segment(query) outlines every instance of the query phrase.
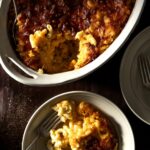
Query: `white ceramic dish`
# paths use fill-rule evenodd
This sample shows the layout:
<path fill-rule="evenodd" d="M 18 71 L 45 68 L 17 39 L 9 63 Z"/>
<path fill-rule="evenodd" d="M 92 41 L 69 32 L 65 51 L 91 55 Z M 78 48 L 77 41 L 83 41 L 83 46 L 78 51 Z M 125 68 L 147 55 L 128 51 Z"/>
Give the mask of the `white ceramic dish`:
<path fill-rule="evenodd" d="M 120 84 L 123 95 L 125 100 L 127 104 L 134 114 L 144 122 L 150 125 L 150 89 L 146 88 L 142 83 L 142 82 L 139 71 L 138 64 L 138 56 L 142 53 L 150 56 L 150 27 L 147 27 L 147 28 L 137 35 L 129 45 L 123 57 L 120 70 Z"/>
<path fill-rule="evenodd" d="M 67 92 L 56 96 L 50 99 L 40 106 L 34 113 L 31 117 L 26 127 L 23 135 L 22 144 L 22 150 L 26 150 L 27 146 L 30 144 L 37 134 L 36 129 L 39 125 L 48 115 L 51 107 L 60 101 L 66 99 L 70 99 L 78 101 L 79 100 L 84 100 L 88 102 L 97 107 L 101 111 L 108 116 L 111 121 L 114 125 L 117 131 L 119 138 L 119 150 L 135 150 L 135 145 L 133 133 L 130 125 L 127 119 L 121 110 L 114 104 L 111 101 L 104 97 L 90 92 L 82 91 L 70 91 L 72 92 Z M 48 139 L 42 138 L 37 142 L 36 148 L 32 150 L 47 150 L 46 144 Z"/>
<path fill-rule="evenodd" d="M 40 75 L 27 67 L 21 62 L 19 60 L 14 53 L 10 44 L 9 41 L 7 33 L 7 14 L 9 5 L 11 0 L 1 0 L 0 3 L 0 32 L 1 38 L 0 43 L 1 41 L 0 48 L 0 62 L 4 70 L 13 78 L 17 81 L 24 84 L 28 85 L 43 86 L 51 86 L 73 81 L 78 79 L 87 75 L 96 69 L 101 66 L 116 53 L 125 41 L 130 34 L 132 30 L 136 24 L 142 11 L 142 9 L 144 5 L 145 0 L 136 0 L 133 10 L 129 18 L 129 19 L 121 33 L 105 52 L 92 62 L 80 69 L 66 72 L 63 73 L 51 74 L 50 75 L 46 74 Z M 23 73 L 22 73 L 15 67 L 10 64 L 10 61 L 18 67 Z"/>

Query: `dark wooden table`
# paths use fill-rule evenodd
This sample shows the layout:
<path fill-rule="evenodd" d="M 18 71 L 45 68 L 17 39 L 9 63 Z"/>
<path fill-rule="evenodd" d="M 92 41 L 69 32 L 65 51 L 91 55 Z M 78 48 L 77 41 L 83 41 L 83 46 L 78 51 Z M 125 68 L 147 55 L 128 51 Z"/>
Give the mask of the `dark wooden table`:
<path fill-rule="evenodd" d="M 43 102 L 57 94 L 68 91 L 75 90 L 82 90 L 91 91 L 97 93 L 106 97 L 116 104 L 124 112 L 128 119 L 132 127 L 135 138 L 136 150 L 150 149 L 150 137 L 149 139 L 150 131 L 150 126 L 144 123 L 135 116 L 131 111 L 126 104 L 124 100 L 120 89 L 119 78 L 119 72 L 121 60 L 126 49 L 126 48 L 131 41 L 141 30 L 150 25 L 149 8 L 150 10 L 150 1 L 147 1 L 143 12 L 138 24 L 128 40 L 115 56 L 112 58 L 104 65 L 91 74 L 84 78 L 75 82 L 60 86 L 54 87 L 32 87 L 20 84 L 8 76 L 4 71 L 0 65 L 0 150 L 20 150 L 21 146 L 22 136 L 26 125 L 28 120 L 32 114 Z"/>

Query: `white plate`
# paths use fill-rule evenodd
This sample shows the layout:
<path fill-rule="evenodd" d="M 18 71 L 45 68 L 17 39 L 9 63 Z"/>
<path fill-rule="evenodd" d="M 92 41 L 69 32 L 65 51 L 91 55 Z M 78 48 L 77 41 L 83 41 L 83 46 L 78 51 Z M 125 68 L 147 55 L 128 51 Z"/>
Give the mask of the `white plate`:
<path fill-rule="evenodd" d="M 143 53 L 150 56 L 150 27 L 148 27 L 145 29 L 137 35 L 129 45 L 123 57 L 120 70 L 120 84 L 123 95 L 126 102 L 129 107 L 136 116 L 146 123 L 150 125 L 150 89 L 147 88 L 143 86 L 142 82 L 138 68 L 137 57 L 138 59 L 139 54 Z"/>
<path fill-rule="evenodd" d="M 36 129 L 39 125 L 45 118 L 49 113 L 51 106 L 52 106 L 60 101 L 65 99 L 80 100 L 84 100 L 92 104 L 98 108 L 107 115 L 112 122 L 115 126 L 118 134 L 119 136 L 119 150 L 135 150 L 135 145 L 133 133 L 130 125 L 127 119 L 123 113 L 117 106 L 107 99 L 106 98 L 96 94 L 90 92 L 80 91 L 73 91 L 65 93 L 64 93 L 54 97 L 47 101 L 38 108 L 32 116 L 29 121 L 26 127 L 23 135 L 22 146 L 22 150 L 26 150 L 27 147 L 32 141 L 36 135 L 37 134 Z M 34 149 L 32 150 L 47 150 L 46 145 L 46 140 L 48 139 L 41 138 L 37 144 L 37 147 Z"/>

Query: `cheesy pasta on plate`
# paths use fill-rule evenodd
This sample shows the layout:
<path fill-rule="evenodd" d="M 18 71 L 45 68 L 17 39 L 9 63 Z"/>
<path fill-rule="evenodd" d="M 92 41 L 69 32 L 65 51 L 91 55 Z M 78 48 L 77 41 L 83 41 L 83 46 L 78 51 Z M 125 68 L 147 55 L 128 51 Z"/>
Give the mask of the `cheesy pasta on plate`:
<path fill-rule="evenodd" d="M 53 147 L 54 150 L 118 150 L 118 144 L 119 140 L 114 127 L 110 121 L 105 115 L 92 105 L 84 101 L 79 102 L 67 100 L 63 100 L 55 105 L 53 108 L 58 114 L 62 122 L 61 126 L 55 129 L 51 129 L 50 132 L 50 139 L 48 143 L 49 148 Z"/>

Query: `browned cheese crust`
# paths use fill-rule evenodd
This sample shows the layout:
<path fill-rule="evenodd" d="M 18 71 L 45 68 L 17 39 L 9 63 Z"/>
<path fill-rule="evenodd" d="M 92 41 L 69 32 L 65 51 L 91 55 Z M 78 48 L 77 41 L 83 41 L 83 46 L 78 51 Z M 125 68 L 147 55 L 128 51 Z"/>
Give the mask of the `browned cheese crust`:
<path fill-rule="evenodd" d="M 17 30 L 16 34 L 17 40 L 17 52 L 24 63 L 29 67 L 37 71 L 40 70 L 41 73 L 57 73 L 80 68 L 92 61 L 105 51 L 120 33 L 124 27 L 131 13 L 134 4 L 134 0 L 77 0 L 75 1 L 67 0 L 16 0 L 18 8 L 19 14 L 17 18 Z"/>

